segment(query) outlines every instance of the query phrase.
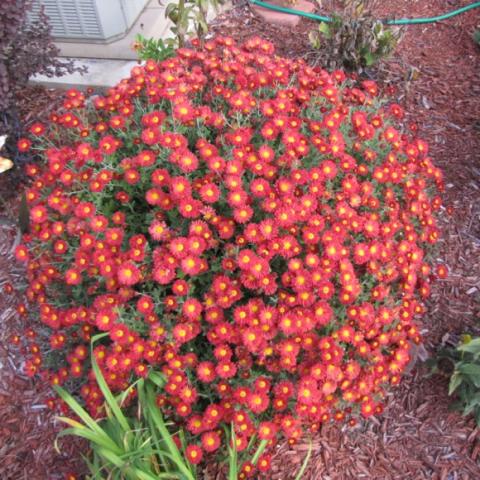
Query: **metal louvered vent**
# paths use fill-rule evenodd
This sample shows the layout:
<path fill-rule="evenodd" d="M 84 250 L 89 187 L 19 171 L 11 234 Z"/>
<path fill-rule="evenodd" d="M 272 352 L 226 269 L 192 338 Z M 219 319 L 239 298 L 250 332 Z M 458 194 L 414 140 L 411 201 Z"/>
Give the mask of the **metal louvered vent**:
<path fill-rule="evenodd" d="M 101 22 L 97 12 L 95 0 L 38 0 L 33 4 L 32 15 L 33 18 L 37 18 L 42 4 L 46 14 L 49 18 L 52 29 L 53 37 L 68 38 L 101 39 L 105 39 Z"/>
<path fill-rule="evenodd" d="M 132 25 L 146 4 L 149 0 L 33 0 L 33 7 L 29 17 L 37 20 L 42 5 L 52 27 L 52 33 L 55 39 L 103 42 L 107 42 L 120 37 L 124 35 Z"/>

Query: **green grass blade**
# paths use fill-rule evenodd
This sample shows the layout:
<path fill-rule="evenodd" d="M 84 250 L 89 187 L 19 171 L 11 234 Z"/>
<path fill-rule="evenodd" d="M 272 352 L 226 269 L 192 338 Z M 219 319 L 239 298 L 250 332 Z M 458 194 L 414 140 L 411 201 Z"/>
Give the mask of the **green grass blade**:
<path fill-rule="evenodd" d="M 180 471 L 188 480 L 196 480 L 191 471 L 189 465 L 179 451 L 170 433 L 166 427 L 160 411 L 156 405 L 153 390 L 147 386 L 146 391 L 146 414 L 150 415 L 156 428 L 157 428 L 169 454 L 169 456 Z"/>
<path fill-rule="evenodd" d="M 136 477 L 135 478 L 134 476 L 135 480 L 156 480 L 159 478 L 163 478 L 156 474 L 152 474 L 138 469 L 134 469 L 133 472 Z M 172 480 L 176 479 L 174 478 L 176 477 L 169 476 L 167 477 L 162 477 L 165 478 L 169 478 Z"/>
<path fill-rule="evenodd" d="M 144 379 L 140 378 L 134 382 L 126 389 L 115 397 L 116 400 L 120 407 L 122 406 L 129 394 L 131 389 L 132 389 L 142 380 Z"/>
<path fill-rule="evenodd" d="M 120 469 L 124 467 L 126 463 L 122 458 L 110 450 L 102 447 L 100 447 L 96 449 L 96 450 L 99 456 L 104 458 L 105 459 L 111 464 Z"/>
<path fill-rule="evenodd" d="M 251 437 L 246 449 L 246 451 L 250 451 L 250 450 L 253 446 L 257 438 L 256 434 L 253 434 Z"/>
<path fill-rule="evenodd" d="M 257 464 L 259 458 L 264 451 L 268 444 L 268 440 L 261 440 L 261 441 L 252 459 L 252 464 L 255 465 Z"/>
<path fill-rule="evenodd" d="M 135 480 L 156 480 L 157 477 L 148 472 L 142 470 L 132 466 L 123 458 L 108 450 L 101 447 L 97 449 L 97 454 L 105 459 L 117 468 L 123 472 L 122 479 L 125 475 L 127 479 Z"/>
<path fill-rule="evenodd" d="M 148 379 L 151 381 L 160 388 L 161 388 L 162 390 L 165 385 L 166 381 L 163 375 L 153 370 L 149 371 Z"/>
<path fill-rule="evenodd" d="M 90 471 L 91 475 L 86 475 L 86 480 L 105 480 L 102 471 L 104 470 L 107 475 L 110 475 L 107 469 L 107 465 L 101 466 L 100 459 L 98 455 L 93 449 L 93 460 L 91 460 L 82 454 L 82 458 L 87 465 Z"/>
<path fill-rule="evenodd" d="M 93 461 L 90 461 L 88 457 L 84 455 L 82 455 L 82 457 L 83 461 L 84 461 L 93 477 L 88 476 L 87 478 L 92 480 L 96 479 L 100 479 L 101 480 L 100 473 L 100 467 L 92 462 Z"/>
<path fill-rule="evenodd" d="M 92 369 L 95 375 L 97 383 L 103 394 L 106 402 L 123 430 L 127 432 L 131 429 L 127 419 L 123 413 L 120 407 L 108 386 L 102 373 L 100 369 L 93 353 L 93 345 L 98 339 L 102 338 L 106 335 L 104 334 L 93 336 L 91 344 L 91 357 Z"/>
<path fill-rule="evenodd" d="M 77 401 L 65 390 L 61 387 L 55 385 L 54 388 L 57 393 L 61 398 L 71 409 L 84 423 L 88 428 L 104 438 L 108 439 L 109 438 L 104 431 L 99 425 Z"/>
<path fill-rule="evenodd" d="M 140 405 L 143 411 L 143 418 L 147 421 L 149 428 L 149 432 L 153 439 L 153 443 L 155 444 L 158 457 L 165 472 L 170 472 L 170 466 L 167 460 L 164 455 L 164 450 L 161 442 L 158 436 L 157 431 L 153 423 L 151 416 L 147 412 L 147 402 L 145 394 L 145 383 L 143 379 L 137 385 L 138 396 Z"/>
<path fill-rule="evenodd" d="M 110 450 L 116 454 L 120 454 L 121 450 L 110 439 L 106 440 L 105 439 L 86 427 L 75 427 L 67 428 L 58 433 L 59 438 L 64 436 L 71 435 L 81 437 L 86 439 L 90 442 L 98 445 L 106 449 Z"/>
<path fill-rule="evenodd" d="M 238 457 L 236 445 L 236 438 L 234 428 L 231 424 L 231 431 L 230 435 L 232 447 L 228 446 L 229 462 L 229 469 L 228 480 L 238 480 Z"/>
<path fill-rule="evenodd" d="M 312 441 L 310 439 L 309 449 L 300 469 L 298 473 L 295 478 L 295 480 L 301 480 L 308 464 L 312 453 L 313 447 Z"/>
<path fill-rule="evenodd" d="M 93 462 L 91 463 L 93 470 L 91 470 L 95 476 L 90 479 L 93 480 L 104 480 L 103 477 L 102 471 L 107 470 L 106 465 L 102 465 L 99 457 L 97 453 L 93 449 Z M 108 470 L 106 473 L 107 473 L 108 476 Z"/>
<path fill-rule="evenodd" d="M 155 478 L 159 479 L 174 480 L 181 480 L 180 477 L 174 474 L 170 473 L 160 473 L 155 475 Z"/>
<path fill-rule="evenodd" d="M 131 455 L 123 456 L 119 456 L 108 450 L 99 447 L 96 452 L 121 471 L 129 478 L 133 480 L 156 480 L 159 478 L 168 478 L 172 480 L 179 479 L 171 474 L 153 474 L 149 471 L 131 465 Z M 136 454 L 141 456 L 142 452 Z"/>

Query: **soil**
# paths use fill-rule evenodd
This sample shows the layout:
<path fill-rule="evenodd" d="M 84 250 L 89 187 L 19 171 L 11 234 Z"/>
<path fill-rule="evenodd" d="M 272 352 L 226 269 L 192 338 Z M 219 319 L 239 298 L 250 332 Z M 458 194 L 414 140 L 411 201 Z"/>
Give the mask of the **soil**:
<path fill-rule="evenodd" d="M 425 348 L 418 353 L 422 359 L 433 354 L 439 346 L 454 342 L 464 331 L 480 335 L 480 48 L 472 39 L 472 33 L 480 23 L 479 9 L 445 21 L 406 28 L 402 40 L 393 56 L 368 74 L 379 81 L 383 87 L 394 86 L 396 100 L 406 108 L 408 121 L 419 124 L 420 136 L 429 141 L 432 159 L 445 171 L 445 207 L 442 212 L 442 239 L 437 258 L 447 264 L 451 273 L 446 280 L 436 282 L 422 326 Z M 447 394 L 448 380 L 440 375 L 430 376 L 426 368 L 417 363 L 400 387 L 394 390 L 383 416 L 353 428 L 335 424 L 325 425 L 313 439 L 311 460 L 303 480 L 350 480 L 355 479 L 390 480 L 472 480 L 480 477 L 480 430 L 471 419 L 450 411 L 452 400 Z M 44 403 L 51 394 L 47 386 L 23 376 L 20 352 L 7 348 L 12 334 L 21 332 L 27 327 L 25 319 L 16 315 L 15 306 L 21 299 L 17 292 L 22 286 L 24 274 L 15 263 L 12 254 L 16 239 L 15 221 L 18 195 L 13 195 L 8 175 L 0 176 L 0 194 L 4 202 L 0 217 L 0 425 L 0 479 L 5 480 L 45 480 L 65 478 L 68 472 L 81 472 L 77 444 L 65 440 L 60 454 L 52 447 L 58 427 Z M 278 54 L 285 56 L 303 56 L 309 61 L 317 61 L 308 41 L 308 32 L 315 27 L 315 22 L 303 20 L 293 29 L 272 26 L 256 18 L 243 1 L 213 21 L 212 33 L 232 36 L 240 41 L 253 35 L 260 35 L 274 42 Z M 383 0 L 375 12 L 380 17 L 420 17 L 443 13 L 472 2 L 451 0 Z M 282 445 L 275 456 L 271 479 L 293 479 L 310 447 L 306 443 L 295 446 Z M 22 111 L 31 119 L 44 115 L 57 92 L 27 90 Z M 5 294 L 6 283 L 11 283 L 17 289 L 11 294 Z M 328 8 L 336 2 L 324 2 L 323 15 L 332 12 Z"/>

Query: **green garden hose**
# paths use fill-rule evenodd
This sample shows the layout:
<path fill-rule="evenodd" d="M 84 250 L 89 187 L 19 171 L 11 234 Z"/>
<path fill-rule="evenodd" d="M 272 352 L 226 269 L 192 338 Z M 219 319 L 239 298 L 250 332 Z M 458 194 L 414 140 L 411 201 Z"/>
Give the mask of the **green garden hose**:
<path fill-rule="evenodd" d="M 480 2 L 474 2 L 474 3 L 444 14 L 433 17 L 423 18 L 414 18 L 410 19 L 406 18 L 400 19 L 383 20 L 384 23 L 388 25 L 407 25 L 418 24 L 433 23 L 450 18 L 473 9 L 476 8 L 480 8 Z M 280 12 L 299 16 L 323 22 L 331 22 L 332 18 L 289 8 L 271 4 L 265 2 L 260 0 L 248 0 L 253 4 L 272 10 Z"/>

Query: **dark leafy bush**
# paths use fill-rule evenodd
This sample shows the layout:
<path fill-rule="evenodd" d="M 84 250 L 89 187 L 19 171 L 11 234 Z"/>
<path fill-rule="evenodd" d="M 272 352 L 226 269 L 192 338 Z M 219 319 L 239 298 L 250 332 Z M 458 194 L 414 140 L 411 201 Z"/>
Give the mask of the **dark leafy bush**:
<path fill-rule="evenodd" d="M 48 19 L 42 9 L 38 20 L 34 21 L 28 18 L 28 13 L 32 7 L 32 0 L 7 0 L 0 2 L 0 134 L 8 134 L 4 153 L 18 165 L 24 162 L 27 157 L 23 155 L 19 155 L 15 148 L 16 143 L 20 135 L 22 128 L 17 108 L 18 95 L 25 87 L 30 77 L 35 74 L 44 74 L 50 76 L 57 76 L 76 70 L 72 62 L 58 59 L 59 49 L 52 43 L 51 30 Z M 11 173 L 18 176 L 18 172 Z"/>
<path fill-rule="evenodd" d="M 372 66 L 392 53 L 400 37 L 400 29 L 384 26 L 381 20 L 376 19 L 372 13 L 373 9 L 378 2 L 374 0 L 347 0 L 340 14 L 334 14 L 332 23 L 321 23 L 317 29 L 311 31 L 309 35 L 311 45 L 317 50 L 322 63 L 331 68 L 342 68 L 352 71 L 359 71 Z"/>
<path fill-rule="evenodd" d="M 48 19 L 42 9 L 38 20 L 32 21 L 27 18 L 32 6 L 31 0 L 8 0 L 0 3 L 0 109 L 7 112 L 13 105 L 16 95 L 27 83 L 30 76 L 38 73 L 53 76 L 61 75 L 66 72 L 71 72 L 73 68 L 72 63 L 68 61 L 62 61 L 58 59 L 59 49 L 52 43 L 51 30 Z"/>

